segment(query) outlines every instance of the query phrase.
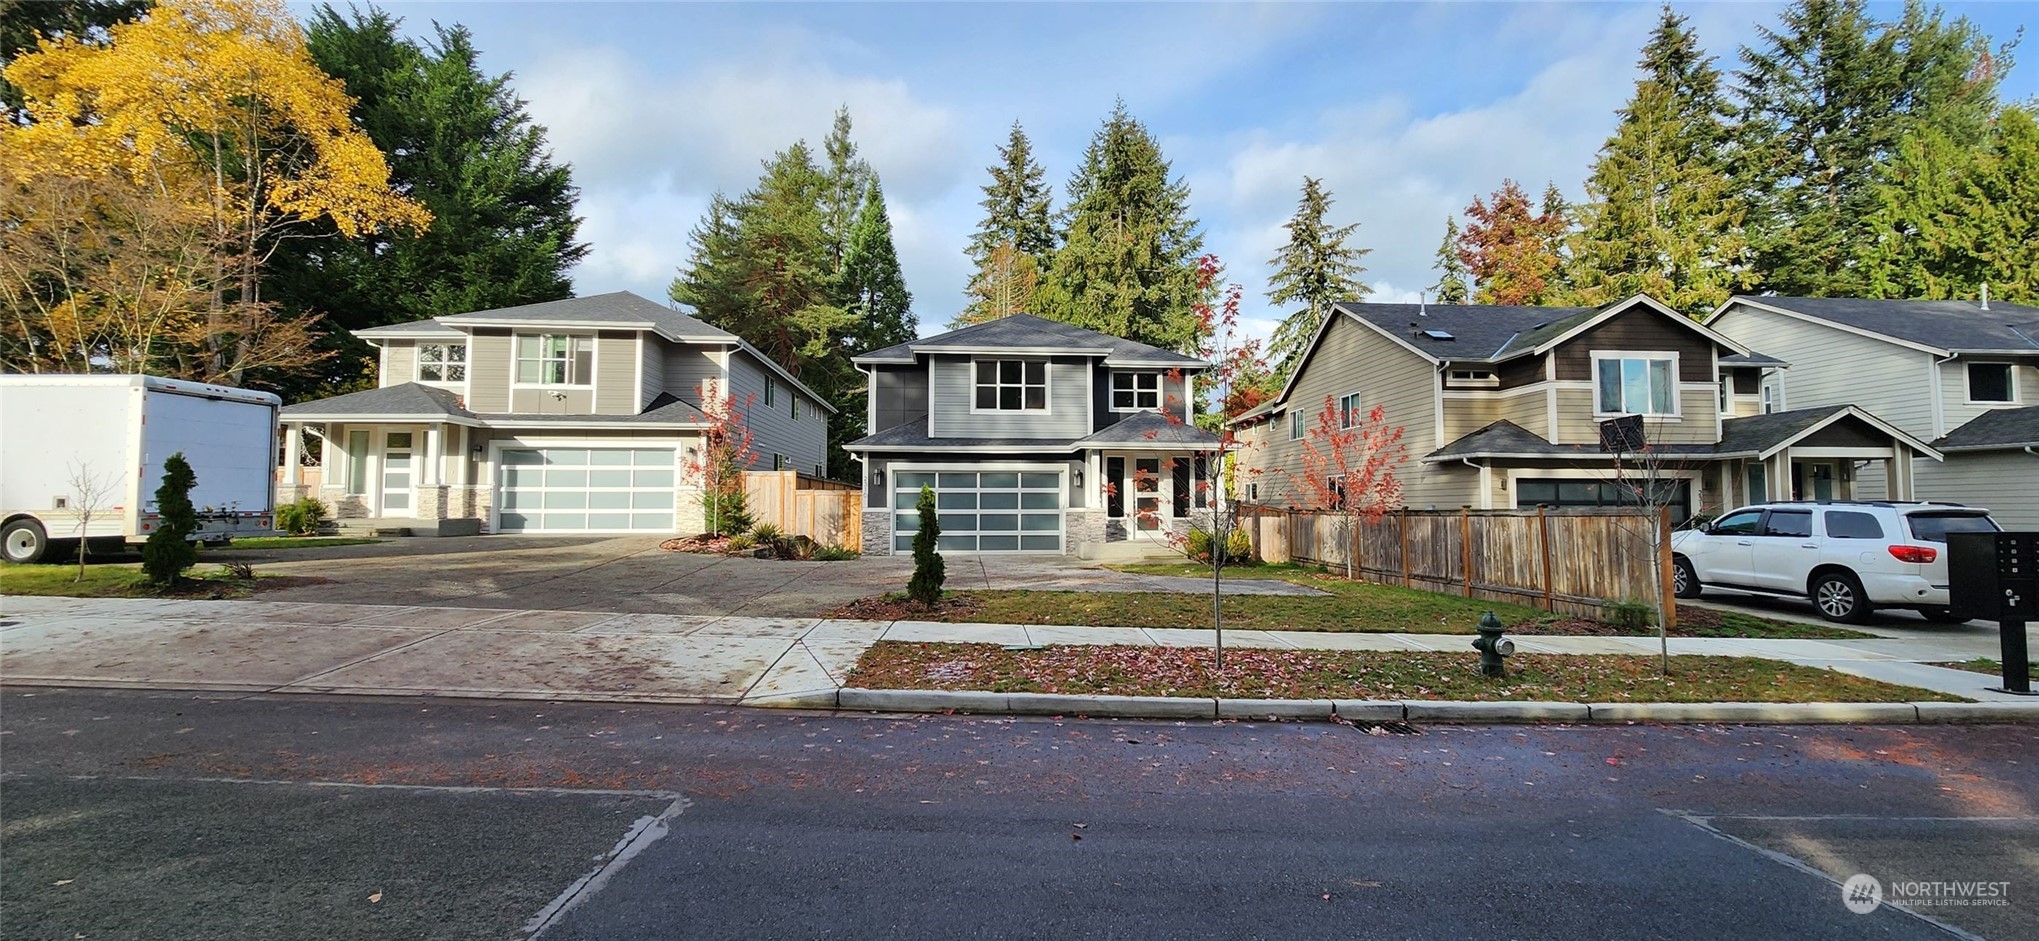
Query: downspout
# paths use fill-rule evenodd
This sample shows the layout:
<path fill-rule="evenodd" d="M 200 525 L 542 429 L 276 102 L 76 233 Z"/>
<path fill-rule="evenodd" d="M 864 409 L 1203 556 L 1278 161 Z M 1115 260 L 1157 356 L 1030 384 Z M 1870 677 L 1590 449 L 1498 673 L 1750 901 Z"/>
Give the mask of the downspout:
<path fill-rule="evenodd" d="M 1459 462 L 1478 471 L 1480 492 L 1480 509 L 1492 509 L 1492 469 L 1490 465 L 1473 463 L 1471 458 L 1460 458 Z"/>
<path fill-rule="evenodd" d="M 1931 389 L 1934 424 L 1934 438 L 1943 436 L 1948 432 L 1945 426 L 1943 378 L 1941 367 L 1946 363 L 1958 358 L 1959 353 L 1949 353 L 1946 357 L 1934 360 L 1930 369 Z"/>

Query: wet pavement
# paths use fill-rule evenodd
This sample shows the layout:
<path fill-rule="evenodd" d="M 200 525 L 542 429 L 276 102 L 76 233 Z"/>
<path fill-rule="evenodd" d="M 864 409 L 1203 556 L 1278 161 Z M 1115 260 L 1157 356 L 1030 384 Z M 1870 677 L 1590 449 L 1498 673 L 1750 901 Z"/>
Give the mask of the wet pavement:
<path fill-rule="evenodd" d="M 10 851 L 0 874 L 0 933 L 9 937 L 176 938 L 515 937 L 536 924 L 542 939 L 901 938 L 1918 939 L 2039 937 L 2039 730 L 2031 727 L 1415 727 L 1398 734 L 1326 724 L 847 716 L 712 708 L 12 689 L 0 695 L 0 827 Z M 2007 883 L 2006 905 L 1847 909 L 1838 882 L 1858 872 L 1884 885 Z"/>

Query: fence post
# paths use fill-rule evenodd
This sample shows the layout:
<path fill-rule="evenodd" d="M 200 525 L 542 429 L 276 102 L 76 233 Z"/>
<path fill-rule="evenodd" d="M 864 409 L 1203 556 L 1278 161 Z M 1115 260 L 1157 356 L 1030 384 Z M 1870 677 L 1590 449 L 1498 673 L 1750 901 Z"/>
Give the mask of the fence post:
<path fill-rule="evenodd" d="M 1667 634 L 1677 627 L 1676 599 L 1674 589 L 1674 567 L 1671 545 L 1672 528 L 1669 506 L 1660 506 L 1657 523 L 1657 533 L 1660 600 L 1663 616 L 1663 629 Z"/>
<path fill-rule="evenodd" d="M 1544 606 L 1547 611 L 1554 611 L 1552 566 L 1553 562 L 1548 527 L 1547 507 L 1540 504 L 1538 508 L 1538 523 L 1543 582 L 1543 596 Z"/>
<path fill-rule="evenodd" d="M 1465 596 L 1469 598 L 1473 597 L 1473 555 L 1472 551 L 1470 505 L 1463 505 L 1461 512 L 1462 558 L 1465 592 Z"/>
<path fill-rule="evenodd" d="M 1409 555 L 1408 511 L 1406 505 L 1400 508 L 1400 526 L 1401 556 L 1400 563 L 1405 587 L 1413 587 L 1413 574 L 1410 566 Z"/>

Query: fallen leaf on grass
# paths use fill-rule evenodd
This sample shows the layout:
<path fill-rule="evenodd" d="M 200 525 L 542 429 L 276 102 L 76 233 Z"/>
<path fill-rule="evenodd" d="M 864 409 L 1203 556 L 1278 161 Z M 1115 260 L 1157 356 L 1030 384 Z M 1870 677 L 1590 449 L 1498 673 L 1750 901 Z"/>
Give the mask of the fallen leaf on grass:
<path fill-rule="evenodd" d="M 383 893 L 378 891 L 366 897 L 370 903 L 378 903 L 382 897 Z"/>
<path fill-rule="evenodd" d="M 70 884 L 76 880 L 71 879 L 65 879 L 61 880 L 58 880 L 53 883 L 53 886 L 62 886 Z"/>

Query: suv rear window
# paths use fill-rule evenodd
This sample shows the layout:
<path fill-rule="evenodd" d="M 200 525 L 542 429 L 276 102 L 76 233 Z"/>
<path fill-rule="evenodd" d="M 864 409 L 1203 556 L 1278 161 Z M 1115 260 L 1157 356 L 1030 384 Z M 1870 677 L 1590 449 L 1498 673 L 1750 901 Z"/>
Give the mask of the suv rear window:
<path fill-rule="evenodd" d="M 1949 532 L 1996 532 L 2000 529 L 1987 514 L 1972 513 L 1923 512 L 1906 515 L 1906 519 L 1915 538 L 1927 541 L 1945 543 Z"/>
<path fill-rule="evenodd" d="M 1785 537 L 1808 537 L 1812 535 L 1811 520 L 1811 512 L 1807 510 L 1796 510 L 1786 511 L 1772 510 L 1766 518 L 1763 535 Z"/>
<path fill-rule="evenodd" d="M 1854 511 L 1828 511 L 1824 516 L 1827 536 L 1831 538 L 1862 539 L 1882 539 L 1884 535 L 1880 522 L 1871 514 Z"/>

